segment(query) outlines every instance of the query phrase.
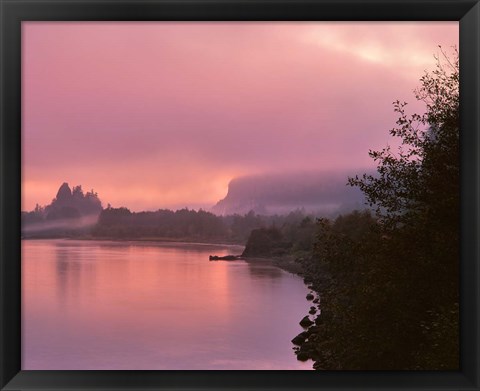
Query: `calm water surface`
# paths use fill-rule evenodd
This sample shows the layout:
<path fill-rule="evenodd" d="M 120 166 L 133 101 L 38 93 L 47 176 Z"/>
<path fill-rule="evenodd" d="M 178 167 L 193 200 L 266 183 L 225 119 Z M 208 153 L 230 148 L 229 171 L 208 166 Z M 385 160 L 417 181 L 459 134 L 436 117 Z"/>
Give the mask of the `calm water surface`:
<path fill-rule="evenodd" d="M 265 263 L 229 262 L 209 262 L 208 255 L 239 254 L 243 248 L 238 246 L 133 242 L 85 241 L 66 240 L 23 240 L 22 245 L 22 369 L 30 370 L 67 369 L 153 369 L 311 369 L 311 362 L 303 363 L 297 361 L 290 340 L 302 330 L 298 322 L 308 312 L 309 304 L 305 299 L 307 289 L 300 278 Z"/>

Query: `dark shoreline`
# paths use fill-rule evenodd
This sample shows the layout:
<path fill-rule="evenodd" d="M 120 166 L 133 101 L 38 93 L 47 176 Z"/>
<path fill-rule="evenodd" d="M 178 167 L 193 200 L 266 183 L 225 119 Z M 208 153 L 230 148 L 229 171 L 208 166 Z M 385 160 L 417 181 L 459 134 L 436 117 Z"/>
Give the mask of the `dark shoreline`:
<path fill-rule="evenodd" d="M 254 257 L 246 257 L 243 261 L 255 263 L 267 262 L 271 265 L 298 276 L 302 278 L 304 283 L 308 290 L 305 299 L 311 303 L 310 311 L 298 322 L 305 330 L 292 338 L 292 348 L 298 360 L 304 362 L 312 359 L 313 370 L 322 370 L 319 360 L 320 356 L 316 349 L 316 343 L 319 337 L 324 319 L 321 315 L 321 296 L 320 292 L 328 289 L 330 279 L 325 271 L 324 278 L 313 281 L 307 276 L 301 264 L 301 259 L 288 255 L 277 257 L 273 256 L 268 258 Z"/>
<path fill-rule="evenodd" d="M 271 257 L 243 257 L 242 259 L 247 262 L 257 263 L 265 262 L 269 262 L 273 266 L 277 267 L 292 274 L 298 275 L 303 278 L 302 269 L 301 265 L 297 262 L 295 258 L 290 256 L 278 257 L 273 256 Z"/>
<path fill-rule="evenodd" d="M 305 330 L 292 338 L 293 349 L 299 361 L 305 361 L 312 360 L 313 369 L 318 370 L 323 370 L 320 363 L 320 352 L 317 351 L 317 345 L 325 320 L 322 315 L 321 300 L 322 293 L 332 289 L 332 282 L 326 270 L 322 273 L 322 276 L 314 279 L 309 276 L 302 267 L 302 258 L 298 258 L 290 255 L 272 256 L 267 258 L 259 257 L 248 257 L 244 258 L 245 261 L 254 263 L 261 262 L 267 262 L 271 265 L 298 276 L 302 278 L 304 283 L 308 290 L 305 299 L 311 303 L 310 311 L 298 322 Z"/>

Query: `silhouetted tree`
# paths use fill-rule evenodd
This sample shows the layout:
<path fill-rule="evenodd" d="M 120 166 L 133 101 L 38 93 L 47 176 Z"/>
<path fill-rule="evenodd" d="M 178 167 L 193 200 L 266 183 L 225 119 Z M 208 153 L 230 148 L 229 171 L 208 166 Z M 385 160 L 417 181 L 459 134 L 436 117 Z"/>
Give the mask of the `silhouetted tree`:
<path fill-rule="evenodd" d="M 396 127 L 389 131 L 392 136 L 401 139 L 401 145 L 394 154 L 389 146 L 380 151 L 370 151 L 369 155 L 378 163 L 378 176 L 364 174 L 362 178 L 350 178 L 349 183 L 353 186 L 358 186 L 365 194 L 370 205 L 376 207 L 377 215 L 381 218 L 385 228 L 393 229 L 406 224 L 417 224 L 419 220 L 447 226 L 457 232 L 456 225 L 458 217 L 459 187 L 459 65 L 458 53 L 455 49 L 455 56 L 452 61 L 445 55 L 437 59 L 436 69 L 431 73 L 426 73 L 421 79 L 421 87 L 416 90 L 416 98 L 426 103 L 426 113 L 407 116 L 405 109 L 406 103 L 394 102 L 395 111 L 399 114 Z"/>
<path fill-rule="evenodd" d="M 378 177 L 365 175 L 361 178 L 350 179 L 350 183 L 363 191 L 371 205 L 375 205 L 385 233 L 391 237 L 389 248 L 397 254 L 398 261 L 406 264 L 411 276 L 406 276 L 414 288 L 406 296 L 416 293 L 411 298 L 411 307 L 419 312 L 428 311 L 429 317 L 420 321 L 423 331 L 430 330 L 429 336 L 436 330 L 437 338 L 430 338 L 430 348 L 435 345 L 438 349 L 426 349 L 430 354 L 430 364 L 445 365 L 450 368 L 458 367 L 458 317 L 459 273 L 459 200 L 460 196 L 459 175 L 459 61 L 458 52 L 455 48 L 452 60 L 442 50 L 434 71 L 423 75 L 420 88 L 416 90 L 416 98 L 426 104 L 426 114 L 414 114 L 409 117 L 405 114 L 405 103 L 395 102 L 395 109 L 400 115 L 396 127 L 390 131 L 391 135 L 401 139 L 402 145 L 394 155 L 389 148 L 369 154 L 378 162 Z M 447 328 L 450 336 L 457 335 L 456 339 L 451 337 L 441 343 L 437 340 L 444 334 Z M 441 354 L 439 346 L 451 350 L 449 355 Z M 442 319 L 445 327 L 439 331 L 438 319 Z"/>
<path fill-rule="evenodd" d="M 402 143 L 396 152 L 388 147 L 380 151 L 369 151 L 370 156 L 378 163 L 377 175 L 365 175 L 349 179 L 350 185 L 359 187 L 365 194 L 369 205 L 375 208 L 376 216 L 358 213 L 338 217 L 335 221 L 319 220 L 314 257 L 304 261 L 304 271 L 313 281 L 322 298 L 322 311 L 310 333 L 308 340 L 300 349 L 301 354 L 315 359 L 315 368 L 338 369 L 459 369 L 458 285 L 459 253 L 459 73 L 458 53 L 455 49 L 453 60 L 449 59 L 442 50 L 434 71 L 424 75 L 414 96 L 426 104 L 426 114 L 406 115 L 406 103 L 395 102 L 394 107 L 399 116 L 396 127 L 389 132 Z"/>

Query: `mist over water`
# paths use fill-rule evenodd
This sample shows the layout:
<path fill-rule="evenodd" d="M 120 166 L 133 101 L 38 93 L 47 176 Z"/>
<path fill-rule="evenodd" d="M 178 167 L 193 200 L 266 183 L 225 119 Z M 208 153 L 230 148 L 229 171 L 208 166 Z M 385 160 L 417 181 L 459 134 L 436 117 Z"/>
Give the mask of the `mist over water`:
<path fill-rule="evenodd" d="M 307 289 L 300 278 L 265 263 L 227 262 L 208 262 L 209 254 L 223 255 L 242 252 L 243 247 L 197 244 L 83 241 L 67 240 L 23 240 L 22 245 L 22 370 L 152 369 L 311 369 L 311 363 L 297 362 L 290 340 L 302 330 L 298 323 L 309 307 L 305 297 Z"/>
<path fill-rule="evenodd" d="M 22 235 L 36 234 L 40 234 L 49 232 L 55 230 L 68 229 L 72 229 L 77 230 L 94 226 L 98 220 L 98 215 L 91 215 L 72 219 L 63 219 L 57 220 L 26 224 L 22 224 Z"/>

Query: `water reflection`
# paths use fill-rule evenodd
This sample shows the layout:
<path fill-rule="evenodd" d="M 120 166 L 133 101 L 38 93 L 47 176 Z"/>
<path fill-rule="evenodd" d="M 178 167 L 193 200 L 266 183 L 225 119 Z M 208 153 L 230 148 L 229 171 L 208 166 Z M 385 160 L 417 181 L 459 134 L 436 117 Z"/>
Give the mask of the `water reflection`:
<path fill-rule="evenodd" d="M 221 246 L 146 243 L 140 242 L 108 242 L 61 240 L 34 240 L 22 242 L 22 323 L 23 369 L 298 369 L 310 369 L 311 365 L 298 362 L 292 352 L 290 340 L 301 331 L 298 322 L 308 310 L 308 302 L 304 299 L 307 290 L 301 279 L 267 264 L 240 261 L 226 262 L 210 262 L 207 257 L 213 253 L 219 255 L 241 252 L 241 248 Z"/>
<path fill-rule="evenodd" d="M 255 278 L 261 278 L 274 280 L 283 277 L 285 272 L 278 268 L 273 266 L 273 262 L 266 260 L 260 260 L 256 261 L 246 261 L 250 274 Z"/>
<path fill-rule="evenodd" d="M 81 295 L 84 294 L 91 296 L 95 294 L 96 276 L 96 271 L 95 252 L 79 251 L 77 248 L 62 242 L 58 242 L 55 247 L 55 271 L 56 281 L 55 285 L 58 290 L 57 296 L 59 304 L 65 306 L 69 301 L 81 299 Z"/>

